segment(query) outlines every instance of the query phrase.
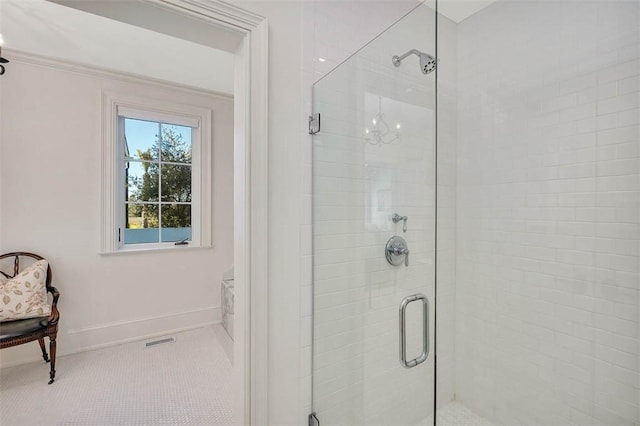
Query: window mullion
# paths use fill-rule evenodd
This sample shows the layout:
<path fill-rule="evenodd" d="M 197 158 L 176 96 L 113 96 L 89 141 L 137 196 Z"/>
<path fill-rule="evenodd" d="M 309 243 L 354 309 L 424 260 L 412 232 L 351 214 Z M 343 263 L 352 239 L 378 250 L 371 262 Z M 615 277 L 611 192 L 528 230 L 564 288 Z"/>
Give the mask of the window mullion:
<path fill-rule="evenodd" d="M 158 123 L 158 217 L 159 235 L 159 243 L 163 243 L 162 232 L 162 160 L 163 162 L 162 153 L 162 123 Z"/>

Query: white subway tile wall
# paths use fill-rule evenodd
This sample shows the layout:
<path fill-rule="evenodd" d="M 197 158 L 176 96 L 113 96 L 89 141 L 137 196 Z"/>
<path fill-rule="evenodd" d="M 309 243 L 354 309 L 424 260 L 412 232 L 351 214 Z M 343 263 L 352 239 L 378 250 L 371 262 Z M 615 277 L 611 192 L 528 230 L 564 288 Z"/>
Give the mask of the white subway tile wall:
<path fill-rule="evenodd" d="M 639 355 L 640 255 L 640 109 L 640 3 L 636 1 L 502 1 L 492 5 L 458 24 L 458 121 L 456 311 L 456 399 L 488 419 L 504 425 L 638 425 L 640 421 L 640 360 Z"/>
<path fill-rule="evenodd" d="M 637 2 L 501 1 L 458 24 L 439 16 L 438 179 L 438 407 L 457 399 L 496 424 L 586 424 L 635 425 L 639 420 L 640 376 L 638 363 L 640 190 L 639 177 L 639 19 Z M 304 72 L 308 112 L 312 111 L 310 85 L 415 6 L 416 2 L 309 1 L 303 4 Z M 316 195 L 327 210 L 317 231 L 327 233 L 325 243 L 338 248 L 319 257 L 326 265 L 343 260 L 341 267 L 327 267 L 327 289 L 338 291 L 351 283 L 339 280 L 351 271 L 364 271 L 384 283 L 385 269 L 377 271 L 371 244 L 382 238 L 358 227 L 358 235 L 349 234 L 366 202 L 368 172 L 356 167 L 365 158 L 375 158 L 364 148 L 360 152 L 342 151 L 335 165 L 330 150 L 323 163 L 327 178 L 321 185 L 341 184 L 344 193 Z M 311 409 L 311 282 L 311 171 L 312 167 L 311 138 L 305 135 L 302 163 L 304 177 L 301 210 L 307 219 L 301 230 L 301 425 Z M 327 100 L 343 122 L 337 131 L 349 135 L 364 115 L 364 86 L 386 79 L 380 67 L 389 52 L 355 61 Z M 359 299 L 366 287 L 348 291 L 344 299 L 321 298 L 322 303 L 335 306 L 337 316 L 347 300 L 354 318 L 373 307 Z M 360 384 L 375 371 L 370 365 L 345 368 L 342 383 Z M 396 30 L 407 41 L 419 40 L 415 22 Z M 351 338 L 351 351 L 362 358 L 368 340 Z M 360 405 L 389 403 L 373 390 Z M 404 379 L 381 375 L 375 386 L 384 387 Z M 355 209 L 338 209 L 354 192 L 361 196 L 349 199 Z M 399 161 L 403 158 L 384 154 L 385 160 Z M 368 338 L 379 329 L 364 329 Z M 377 302 L 392 296 L 380 292 Z"/>

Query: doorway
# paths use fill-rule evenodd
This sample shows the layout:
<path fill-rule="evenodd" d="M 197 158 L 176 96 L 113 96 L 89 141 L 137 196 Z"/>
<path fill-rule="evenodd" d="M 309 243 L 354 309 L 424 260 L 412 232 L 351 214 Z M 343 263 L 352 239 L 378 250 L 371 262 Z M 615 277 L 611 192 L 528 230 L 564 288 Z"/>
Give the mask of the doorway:
<path fill-rule="evenodd" d="M 234 402 L 235 421 L 239 424 L 249 424 L 252 418 L 263 416 L 266 409 L 266 279 L 266 248 L 267 152 L 266 113 L 267 74 L 266 19 L 222 3 L 208 2 L 206 6 L 177 1 L 148 4 L 137 2 L 89 2 L 61 1 L 55 3 L 85 12 L 185 40 L 191 43 L 210 46 L 213 40 L 218 44 L 216 48 L 230 53 L 233 57 L 233 95 L 235 99 L 233 110 L 233 194 L 231 201 L 234 212 L 232 233 L 235 277 L 234 352 L 235 363 L 234 376 Z M 90 326 L 69 330 L 73 336 L 68 338 L 70 352 L 100 347 L 105 340 L 99 337 L 89 342 Z M 3 53 L 17 67 L 22 63 L 40 61 L 40 66 L 53 67 L 55 60 L 46 57 L 28 58 L 17 50 L 12 50 L 11 39 L 5 33 L 6 44 Z M 125 256 L 93 254 L 92 262 L 122 264 L 139 262 L 150 254 L 132 254 L 136 260 L 127 261 Z M 60 51 L 82 44 L 86 40 L 69 38 L 68 45 L 59 46 Z M 209 313 L 192 310 L 190 320 L 193 324 L 200 316 Z M 113 331 L 108 340 L 117 341 L 118 331 Z M 64 338 L 60 335 L 60 356 L 65 353 L 62 342 Z M 126 336 L 120 340 L 133 339 L 137 336 Z M 63 263 L 67 256 L 60 256 L 59 263 Z M 11 69 L 8 65 L 6 78 L 10 76 Z M 110 320 L 106 316 L 100 320 L 105 323 Z M 187 31 L 197 26 L 199 31 Z M 123 327 L 119 322 L 112 327 Z M 72 304 L 72 295 L 67 303 Z M 93 155 L 100 150 L 93 149 Z M 195 40 L 193 34 L 199 34 Z"/>

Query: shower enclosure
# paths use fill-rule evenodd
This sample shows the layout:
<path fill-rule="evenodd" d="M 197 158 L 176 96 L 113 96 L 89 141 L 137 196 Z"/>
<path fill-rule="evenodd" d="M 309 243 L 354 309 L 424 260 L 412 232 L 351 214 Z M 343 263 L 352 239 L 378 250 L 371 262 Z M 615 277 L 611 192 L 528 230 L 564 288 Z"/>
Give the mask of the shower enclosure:
<path fill-rule="evenodd" d="M 310 425 L 640 425 L 640 1 L 499 0 L 458 22 L 423 3 L 313 85 L 313 138 L 313 413 L 309 418 Z"/>

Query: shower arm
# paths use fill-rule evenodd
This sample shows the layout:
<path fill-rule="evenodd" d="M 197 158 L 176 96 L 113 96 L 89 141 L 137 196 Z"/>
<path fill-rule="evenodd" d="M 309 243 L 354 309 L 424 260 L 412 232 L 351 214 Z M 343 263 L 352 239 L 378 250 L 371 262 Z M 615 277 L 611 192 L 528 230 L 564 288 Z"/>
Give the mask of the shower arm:
<path fill-rule="evenodd" d="M 396 67 L 400 66 L 402 60 L 409 56 L 409 55 L 413 54 L 417 56 L 421 56 L 419 55 L 422 53 L 415 49 L 412 49 L 400 56 L 393 56 L 392 61 L 393 63 Z"/>

